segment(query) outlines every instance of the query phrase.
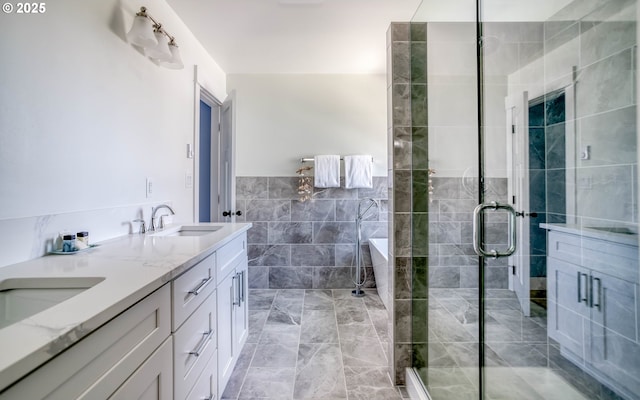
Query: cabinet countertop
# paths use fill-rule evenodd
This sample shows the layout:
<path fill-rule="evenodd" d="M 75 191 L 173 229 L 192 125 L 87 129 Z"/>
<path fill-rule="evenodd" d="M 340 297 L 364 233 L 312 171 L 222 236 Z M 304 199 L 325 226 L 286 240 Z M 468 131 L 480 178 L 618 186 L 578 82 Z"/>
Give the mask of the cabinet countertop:
<path fill-rule="evenodd" d="M 616 232 L 616 228 L 598 227 L 588 227 L 570 224 L 558 223 L 540 223 L 540 228 L 552 231 L 556 231 L 596 239 L 632 246 L 638 247 L 638 241 L 639 237 L 637 233 L 633 233 L 623 229 Z"/>
<path fill-rule="evenodd" d="M 148 235 L 129 235 L 102 242 L 99 246 L 85 252 L 71 255 L 52 255 L 0 268 L 0 281 L 12 278 L 68 278 L 72 277 L 105 278 L 100 283 L 54 306 L 23 320 L 0 329 L 0 391 L 63 351 L 151 293 L 190 268 L 238 235 L 251 228 L 251 223 L 212 223 L 203 225 L 221 225 L 221 229 L 206 235 L 193 237 L 158 236 Z"/>

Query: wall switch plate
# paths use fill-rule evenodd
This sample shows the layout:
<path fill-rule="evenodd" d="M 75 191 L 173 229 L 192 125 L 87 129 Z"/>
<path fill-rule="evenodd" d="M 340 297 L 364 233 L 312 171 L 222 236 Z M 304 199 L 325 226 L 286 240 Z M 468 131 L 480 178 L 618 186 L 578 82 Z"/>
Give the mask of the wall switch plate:
<path fill-rule="evenodd" d="M 153 179 L 149 177 L 147 177 L 146 180 L 146 196 L 147 198 L 151 198 L 152 197 L 154 188 Z"/>
<path fill-rule="evenodd" d="M 186 172 L 185 177 L 185 188 L 187 189 L 191 189 L 193 186 L 193 174 L 190 172 Z"/>
<path fill-rule="evenodd" d="M 192 158 L 194 157 L 193 147 L 192 144 L 188 143 L 186 148 L 187 158 L 191 159 Z"/>

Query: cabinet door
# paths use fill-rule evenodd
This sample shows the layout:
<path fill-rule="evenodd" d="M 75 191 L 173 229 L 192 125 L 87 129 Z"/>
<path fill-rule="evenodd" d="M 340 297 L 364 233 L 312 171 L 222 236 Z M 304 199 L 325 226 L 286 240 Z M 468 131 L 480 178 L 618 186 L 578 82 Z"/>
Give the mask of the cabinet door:
<path fill-rule="evenodd" d="M 592 295 L 591 306 L 591 318 L 587 332 L 586 360 L 588 367 L 600 376 L 604 375 L 609 384 L 624 393 L 636 393 L 636 399 L 640 390 L 640 344 L 637 340 L 636 291 L 636 285 L 614 277 L 592 271 L 590 291 Z"/>
<path fill-rule="evenodd" d="M 233 317 L 235 305 L 234 305 L 236 293 L 236 277 L 235 272 L 232 272 L 221 281 L 217 289 L 217 309 L 218 353 L 218 387 L 223 390 L 230 377 L 233 370 L 234 362 L 233 330 Z"/>
<path fill-rule="evenodd" d="M 548 262 L 548 292 L 548 335 L 560 343 L 564 352 L 568 350 L 575 356 L 583 359 L 584 341 L 584 326 L 589 317 L 588 296 L 589 271 L 573 264 L 549 257 Z"/>
<path fill-rule="evenodd" d="M 123 384 L 109 399 L 116 400 L 170 400 L 173 398 L 172 351 L 172 339 L 170 336 L 159 349 L 155 351 Z"/>
<path fill-rule="evenodd" d="M 591 320 L 594 322 L 631 340 L 636 340 L 636 301 L 635 284 L 612 276 L 592 271 L 590 279 L 589 292 L 591 311 Z"/>
<path fill-rule="evenodd" d="M 241 350 L 248 336 L 248 294 L 247 290 L 248 286 L 248 262 L 246 257 L 242 257 L 236 267 L 236 277 L 237 292 L 236 296 L 237 300 L 236 305 L 234 308 L 234 328 L 233 332 L 234 338 L 234 351 L 237 355 Z"/>

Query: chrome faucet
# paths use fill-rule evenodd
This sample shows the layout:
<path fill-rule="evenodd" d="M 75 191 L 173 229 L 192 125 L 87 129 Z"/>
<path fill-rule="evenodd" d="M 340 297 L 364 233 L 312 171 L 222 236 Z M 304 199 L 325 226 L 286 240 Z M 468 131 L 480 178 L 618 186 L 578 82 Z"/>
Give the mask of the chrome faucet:
<path fill-rule="evenodd" d="M 147 231 L 152 232 L 156 230 L 155 222 L 156 214 L 160 209 L 164 208 L 168 209 L 171 214 L 172 215 L 176 215 L 174 211 L 170 206 L 165 204 L 162 204 L 152 208 L 152 213 L 151 217 L 150 226 Z M 161 219 L 160 230 L 164 227 Z"/>

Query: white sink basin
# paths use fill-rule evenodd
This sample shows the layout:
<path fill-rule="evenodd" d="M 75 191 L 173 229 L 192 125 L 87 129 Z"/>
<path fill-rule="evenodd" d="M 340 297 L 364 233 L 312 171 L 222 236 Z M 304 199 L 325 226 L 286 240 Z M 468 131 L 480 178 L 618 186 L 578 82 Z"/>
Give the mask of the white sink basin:
<path fill-rule="evenodd" d="M 68 278 L 13 278 L 0 281 L 0 329 L 20 321 L 56 305 L 94 286 L 105 279 L 100 277 L 70 277 Z"/>
<path fill-rule="evenodd" d="M 223 228 L 223 226 L 217 225 L 181 225 L 175 227 L 169 228 L 152 234 L 152 236 L 188 236 L 190 237 L 207 235 L 215 232 Z"/>

